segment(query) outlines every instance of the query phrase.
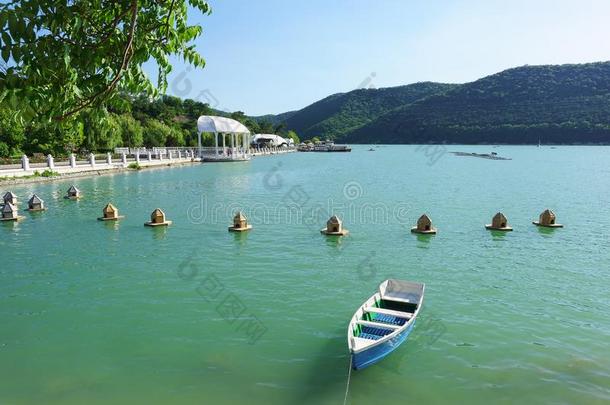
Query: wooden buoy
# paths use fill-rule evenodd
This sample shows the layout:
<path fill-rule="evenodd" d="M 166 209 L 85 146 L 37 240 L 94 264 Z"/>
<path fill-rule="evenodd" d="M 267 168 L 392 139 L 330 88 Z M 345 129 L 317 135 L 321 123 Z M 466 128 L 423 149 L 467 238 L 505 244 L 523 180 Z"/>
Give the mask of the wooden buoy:
<path fill-rule="evenodd" d="M 327 222 L 326 228 L 322 229 L 320 232 L 325 235 L 344 236 L 348 235 L 349 233 L 348 229 L 343 229 L 342 222 L 336 215 L 332 215 Z"/>
<path fill-rule="evenodd" d="M 103 216 L 98 218 L 98 220 L 103 221 L 116 221 L 124 218 L 124 216 L 119 216 L 119 210 L 113 204 L 109 203 L 103 208 Z"/>
<path fill-rule="evenodd" d="M 81 197 L 81 193 L 79 189 L 76 186 L 72 185 L 67 191 L 67 193 L 65 197 L 64 198 L 68 199 L 75 200 L 79 199 Z"/>
<path fill-rule="evenodd" d="M 150 221 L 145 223 L 144 225 L 153 227 L 160 226 L 168 226 L 172 224 L 172 221 L 166 220 L 166 218 L 165 214 L 160 208 L 156 208 L 151 214 L 151 219 Z"/>
<path fill-rule="evenodd" d="M 9 203 L 5 203 L 1 210 L 2 216 L 0 219 L 0 221 L 17 221 L 23 219 L 24 217 L 19 215 L 18 212 L 17 206 L 13 205 L 12 203 L 8 202 Z"/>
<path fill-rule="evenodd" d="M 5 193 L 3 197 L 4 204 L 8 204 L 9 203 L 16 206 L 17 204 L 17 196 L 13 193 L 10 191 L 9 191 Z"/>
<path fill-rule="evenodd" d="M 512 231 L 513 229 L 512 227 L 508 226 L 508 222 L 506 217 L 503 213 L 499 212 L 492 218 L 492 223 L 484 226 L 489 230 L 504 231 Z"/>
<path fill-rule="evenodd" d="M 431 219 L 424 213 L 418 220 L 416 226 L 410 229 L 412 233 L 425 234 L 437 234 L 437 229 L 433 227 Z"/>
<path fill-rule="evenodd" d="M 533 221 L 533 224 L 537 226 L 553 228 L 560 228 L 564 225 L 556 223 L 556 216 L 552 210 L 546 209 L 541 213 L 539 217 L 539 221 Z"/>
<path fill-rule="evenodd" d="M 231 232 L 241 232 L 248 231 L 252 229 L 252 225 L 248 225 L 247 218 L 240 212 L 242 211 L 238 211 L 234 217 L 233 220 L 233 225 L 227 228 Z"/>
<path fill-rule="evenodd" d="M 28 201 L 28 211 L 32 211 L 33 212 L 38 211 L 42 211 L 46 210 L 45 205 L 44 207 L 44 202 L 40 197 L 35 194 L 33 194 L 33 195 Z"/>

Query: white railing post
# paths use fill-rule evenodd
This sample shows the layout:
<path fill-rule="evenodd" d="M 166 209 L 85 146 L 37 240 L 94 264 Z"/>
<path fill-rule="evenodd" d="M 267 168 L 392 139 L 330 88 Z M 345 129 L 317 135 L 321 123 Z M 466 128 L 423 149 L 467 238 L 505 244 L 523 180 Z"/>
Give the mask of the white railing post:
<path fill-rule="evenodd" d="M 139 149 L 135 154 L 135 160 L 138 165 L 140 162 Z"/>
<path fill-rule="evenodd" d="M 109 165 L 113 164 L 112 163 L 112 154 L 109 152 L 108 151 L 106 158 L 106 163 Z"/>
<path fill-rule="evenodd" d="M 89 158 L 89 160 L 91 167 L 95 167 L 95 155 L 92 153 L 90 153 Z"/>
<path fill-rule="evenodd" d="M 181 160 L 182 158 L 182 151 L 180 150 L 178 150 L 178 159 Z"/>
<path fill-rule="evenodd" d="M 148 154 L 148 160 L 149 162 L 152 161 L 152 154 L 150 150 L 149 150 L 147 154 Z"/>
<path fill-rule="evenodd" d="M 76 168 L 76 158 L 74 154 L 72 153 L 69 158 L 69 163 L 71 168 Z"/>
<path fill-rule="evenodd" d="M 22 169 L 25 171 L 29 170 L 30 168 L 29 158 L 24 154 L 21 159 Z"/>
<path fill-rule="evenodd" d="M 122 163 L 123 167 L 127 167 L 127 157 L 124 151 L 122 154 Z"/>
<path fill-rule="evenodd" d="M 54 163 L 54 159 L 52 155 L 50 153 L 47 157 L 47 165 L 50 170 L 53 170 L 55 167 Z"/>

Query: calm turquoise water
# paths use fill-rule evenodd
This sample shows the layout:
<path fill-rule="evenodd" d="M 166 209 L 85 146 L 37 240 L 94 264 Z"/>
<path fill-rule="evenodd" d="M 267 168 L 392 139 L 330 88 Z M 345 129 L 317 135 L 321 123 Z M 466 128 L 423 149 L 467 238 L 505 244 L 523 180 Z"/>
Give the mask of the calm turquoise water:
<path fill-rule="evenodd" d="M 85 195 L 78 203 L 61 198 L 71 181 L 12 187 L 23 203 L 34 191 L 46 201 L 49 211 L 37 214 L 23 213 L 28 218 L 17 224 L 0 223 L 0 404 L 166 403 L 342 404 L 348 371 L 345 330 L 354 310 L 388 277 L 423 281 L 427 286 L 424 307 L 410 340 L 380 364 L 352 374 L 349 404 L 394 403 L 608 403 L 610 399 L 610 240 L 610 147 L 501 147 L 493 150 L 514 160 L 496 161 L 449 155 L 427 157 L 435 150 L 409 146 L 381 147 L 375 152 L 357 146 L 351 154 L 296 154 L 259 158 L 248 163 L 199 165 L 73 180 Z M 319 233 L 328 215 L 320 206 L 340 214 L 351 234 L 343 240 L 327 239 Z M 408 231 L 422 212 L 429 213 L 440 232 L 434 238 L 418 238 Z M 253 222 L 254 231 L 240 236 L 226 232 L 235 209 L 242 208 Z M 530 223 L 545 208 L 552 208 L 566 228 L 545 232 Z M 175 223 L 168 230 L 143 227 L 152 210 L 159 205 Z M 483 228 L 500 209 L 516 231 L 496 236 Z M 107 201 L 115 203 L 126 218 L 116 225 L 95 221 Z M 447 150 L 490 152 L 491 147 L 455 147 Z"/>

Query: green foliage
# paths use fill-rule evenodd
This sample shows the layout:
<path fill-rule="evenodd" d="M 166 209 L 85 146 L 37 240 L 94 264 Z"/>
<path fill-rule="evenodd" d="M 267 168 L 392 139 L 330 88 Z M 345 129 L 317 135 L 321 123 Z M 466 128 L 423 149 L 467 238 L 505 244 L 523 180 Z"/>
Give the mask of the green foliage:
<path fill-rule="evenodd" d="M 82 146 L 87 151 L 112 151 L 116 147 L 122 146 L 122 127 L 114 114 L 109 114 L 100 110 L 90 110 L 81 114 L 83 121 L 85 138 Z"/>
<path fill-rule="evenodd" d="M 206 133 L 202 134 L 202 146 L 211 147 L 215 145 L 214 140 L 214 135 L 209 133 Z M 196 144 L 192 145 L 190 146 L 196 146 Z"/>
<path fill-rule="evenodd" d="M 292 139 L 295 144 L 296 144 L 300 143 L 300 139 L 296 132 L 292 130 L 289 130 L 286 135 L 287 138 Z"/>
<path fill-rule="evenodd" d="M 345 139 L 350 142 L 413 143 L 490 143 L 535 144 L 540 138 L 543 143 L 610 143 L 610 63 L 594 63 L 590 64 L 551 66 L 527 66 L 508 70 L 458 87 L 443 94 L 434 95 L 390 111 L 368 124 L 347 133 Z"/>
<path fill-rule="evenodd" d="M 147 147 L 153 147 L 163 145 L 165 145 L 168 136 L 170 132 L 170 128 L 163 123 L 153 118 L 150 118 L 144 122 L 144 145 Z"/>
<path fill-rule="evenodd" d="M 130 163 L 128 166 L 129 169 L 137 170 L 141 170 L 142 167 L 136 162 L 132 162 L 134 163 Z"/>
<path fill-rule="evenodd" d="M 330 96 L 300 110 L 277 115 L 254 117 L 258 122 L 285 123 L 287 128 L 298 132 L 305 139 L 316 135 L 320 138 L 359 143 L 509 143 L 518 144 L 537 143 L 539 138 L 545 143 L 610 143 L 610 62 L 588 64 L 552 66 L 526 66 L 509 70 L 463 85 L 433 83 L 428 82 L 383 89 L 361 89 Z"/>
<path fill-rule="evenodd" d="M 259 128 L 258 132 L 264 134 L 275 134 L 275 128 L 273 124 L 269 121 L 264 120 L 259 122 L 258 123 Z"/>
<path fill-rule="evenodd" d="M 183 131 L 174 127 L 170 127 L 170 132 L 165 142 L 166 146 L 177 147 L 181 147 L 185 146 L 185 135 Z"/>
<path fill-rule="evenodd" d="M 8 145 L 4 142 L 0 141 L 0 157 L 1 157 L 5 158 L 10 156 L 10 149 Z"/>
<path fill-rule="evenodd" d="M 146 0 L 127 0 L 115 1 L 93 0 L 64 1 L 50 0 L 23 0 L 0 3 L 0 55 L 9 66 L 0 72 L 0 102 L 5 99 L 8 105 L 14 108 L 20 121 L 24 124 L 36 116 L 38 122 L 65 121 L 82 111 L 116 101 L 120 90 L 134 95 L 143 93 L 155 97 L 159 91 L 164 92 L 167 86 L 167 75 L 171 70 L 169 55 L 178 55 L 196 67 L 203 67 L 205 62 L 190 43 L 202 33 L 201 26 L 188 26 L 187 11 L 190 6 L 203 13 L 209 13 L 209 7 L 204 0 L 174 0 L 170 1 Z M 152 58 L 159 67 L 157 88 L 149 81 L 141 66 Z"/>
<path fill-rule="evenodd" d="M 12 119 L 15 112 L 0 102 L 0 141 L 8 145 L 11 155 L 39 153 L 62 155 L 72 152 L 101 152 L 110 151 L 118 146 L 133 147 L 148 146 L 197 146 L 197 135 L 196 120 L 201 115 L 228 115 L 222 112 L 211 109 L 207 104 L 192 100 L 181 100 L 175 97 L 164 96 L 152 100 L 144 96 L 135 97 L 121 96 L 118 109 L 114 104 L 107 112 L 104 108 L 86 110 L 60 123 L 41 123 L 33 122 L 26 126 Z M 253 132 L 258 126 L 256 121 L 241 113 L 237 114 Z M 203 134 L 201 143 L 205 146 L 213 146 L 213 135 Z M 146 132 L 152 128 L 151 134 Z"/>
<path fill-rule="evenodd" d="M 360 89 L 345 93 L 341 93 L 329 96 L 298 111 L 282 114 L 286 128 L 293 130 L 305 137 L 319 136 L 323 139 L 339 139 L 352 130 L 368 123 L 390 110 L 411 103 L 422 98 L 435 94 L 442 93 L 457 87 L 456 85 L 425 82 L 405 86 L 377 89 Z M 277 118 L 265 116 L 258 118 L 260 122 L 266 121 L 279 123 Z"/>
<path fill-rule="evenodd" d="M 28 154 L 36 153 L 51 154 L 65 154 L 77 151 L 84 142 L 84 122 L 70 121 L 68 122 L 63 122 L 58 125 L 42 124 L 36 124 L 24 129 L 27 133 L 27 137 L 21 146 L 24 152 Z"/>
<path fill-rule="evenodd" d="M 61 175 L 57 172 L 47 169 L 48 170 L 44 170 L 40 175 L 40 176 L 45 177 L 56 177 Z"/>
<path fill-rule="evenodd" d="M 0 146 L 0 157 L 7 157 L 11 155 L 21 154 L 21 150 L 25 140 L 25 135 L 23 126 L 19 125 L 16 125 L 12 117 L 15 113 L 14 110 L 0 104 L 0 145 L 2 144 L 7 145 L 8 151 L 5 150 Z"/>
<path fill-rule="evenodd" d="M 210 108 L 205 104 L 193 100 L 183 101 L 174 97 L 157 97 L 167 88 L 167 75 L 171 70 L 169 55 L 178 55 L 196 67 L 204 67 L 204 60 L 195 51 L 191 42 L 201 34 L 201 27 L 188 25 L 187 10 L 208 13 L 210 8 L 204 0 L 122 0 L 118 1 L 82 0 L 68 2 L 53 0 L 23 0 L 0 3 L 0 55 L 7 64 L 0 66 L 0 142 L 9 148 L 2 147 L 2 154 L 39 153 L 60 154 L 79 151 L 106 151 L 118 146 L 138 147 L 144 144 L 143 125 L 154 118 L 158 124 L 151 123 L 154 133 L 147 138 L 151 146 L 196 144 L 195 115 L 210 113 Z M 142 64 L 153 59 L 160 68 L 156 88 L 142 72 Z M 135 99 L 127 94 L 140 94 Z"/>
<path fill-rule="evenodd" d="M 129 113 L 125 113 L 120 115 L 116 115 L 115 118 L 120 128 L 121 133 L 122 137 L 122 146 L 127 147 L 139 147 L 143 145 L 143 128 L 139 121 L 135 120 Z"/>

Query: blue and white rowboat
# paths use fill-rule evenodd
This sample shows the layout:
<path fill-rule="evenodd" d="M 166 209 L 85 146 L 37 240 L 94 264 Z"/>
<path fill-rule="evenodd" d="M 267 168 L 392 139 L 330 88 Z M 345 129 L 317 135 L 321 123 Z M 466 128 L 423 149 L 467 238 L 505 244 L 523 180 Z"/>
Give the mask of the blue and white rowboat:
<path fill-rule="evenodd" d="M 413 328 L 417 316 L 422 306 L 424 293 L 425 285 L 420 283 L 389 279 L 380 284 L 379 291 L 367 300 L 355 313 L 350 322 L 347 333 L 348 346 L 352 357 L 352 368 L 361 369 L 369 366 L 379 361 L 396 349 L 399 345 L 406 340 Z"/>

